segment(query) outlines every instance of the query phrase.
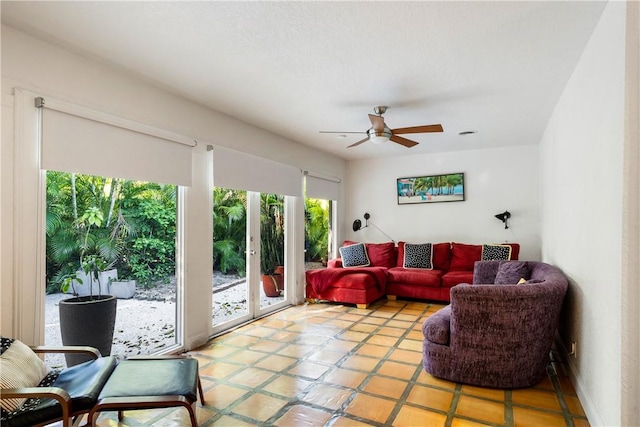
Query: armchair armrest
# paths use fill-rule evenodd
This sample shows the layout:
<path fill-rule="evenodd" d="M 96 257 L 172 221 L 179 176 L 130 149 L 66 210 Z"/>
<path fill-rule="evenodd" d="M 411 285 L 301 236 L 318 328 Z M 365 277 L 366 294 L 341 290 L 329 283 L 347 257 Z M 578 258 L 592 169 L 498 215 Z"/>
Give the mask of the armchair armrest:
<path fill-rule="evenodd" d="M 57 387 L 26 387 L 24 388 L 4 389 L 0 390 L 0 399 L 18 398 L 18 399 L 41 398 L 48 398 L 55 399 L 60 404 L 62 411 L 63 426 L 67 426 L 70 425 L 70 418 L 72 414 L 71 402 L 71 398 L 68 392 L 61 388 Z"/>
<path fill-rule="evenodd" d="M 450 329 L 451 307 L 450 305 L 441 309 L 429 317 L 423 324 L 422 331 L 425 338 L 432 343 L 448 346 L 450 342 Z"/>
<path fill-rule="evenodd" d="M 52 398 L 57 400 L 61 405 L 70 404 L 71 398 L 67 391 L 58 387 L 25 387 L 23 388 L 1 389 L 0 392 L 0 396 L 2 399 L 15 398 Z"/>
<path fill-rule="evenodd" d="M 101 357 L 99 350 L 93 347 L 85 346 L 57 346 L 53 347 L 45 346 L 36 346 L 30 348 L 36 353 L 59 353 L 84 354 L 94 359 Z"/>

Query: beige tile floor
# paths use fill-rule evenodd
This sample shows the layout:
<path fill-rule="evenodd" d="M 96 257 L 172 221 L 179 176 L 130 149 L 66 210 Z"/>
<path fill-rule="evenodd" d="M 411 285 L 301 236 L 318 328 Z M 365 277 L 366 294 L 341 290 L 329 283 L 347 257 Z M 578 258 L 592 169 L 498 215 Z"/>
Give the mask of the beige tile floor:
<path fill-rule="evenodd" d="M 199 362 L 206 403 L 197 405 L 197 417 L 200 426 L 453 426 L 589 426 L 575 391 L 564 372 L 562 363 L 554 362 L 549 368 L 550 376 L 535 387 L 515 390 L 489 389 L 454 383 L 432 377 L 423 370 L 421 362 L 422 335 L 420 326 L 428 316 L 443 306 L 437 304 L 383 300 L 364 310 L 349 306 L 330 304 L 317 304 L 292 307 L 237 329 L 212 341 L 206 346 L 191 352 Z M 99 419 L 99 426 L 189 426 L 186 410 L 180 409 L 127 411 L 119 424 L 115 413 L 105 413 Z"/>

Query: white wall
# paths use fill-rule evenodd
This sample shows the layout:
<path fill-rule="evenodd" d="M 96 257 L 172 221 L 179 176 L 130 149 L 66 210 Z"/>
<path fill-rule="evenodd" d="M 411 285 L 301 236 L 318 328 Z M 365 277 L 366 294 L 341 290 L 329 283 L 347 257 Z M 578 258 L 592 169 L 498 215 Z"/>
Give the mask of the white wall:
<path fill-rule="evenodd" d="M 540 260 L 540 231 L 538 157 L 538 146 L 519 146 L 521 147 L 404 156 L 392 158 L 349 161 L 347 171 L 347 183 L 345 187 L 345 237 L 359 241 L 389 241 L 386 237 L 372 226 L 354 234 L 351 228 L 352 221 L 358 218 L 364 223 L 363 214 L 368 211 L 372 222 L 396 241 L 423 242 L 499 243 L 507 241 L 521 243 L 521 259 Z M 464 172 L 466 200 L 462 202 L 429 203 L 406 205 L 397 205 L 396 178 Z M 512 213 L 508 231 L 494 215 L 506 210 Z"/>
<path fill-rule="evenodd" d="M 572 341 L 577 341 L 577 357 L 570 360 L 575 386 L 592 425 L 621 425 L 621 396 L 620 387 L 621 365 L 621 261 L 622 239 L 622 179 L 624 130 L 625 6 L 624 2 L 609 2 L 549 122 L 541 144 L 542 210 L 542 257 L 544 261 L 558 265 L 571 280 L 560 328 L 561 339 L 567 349 Z"/>
<path fill-rule="evenodd" d="M 27 263 L 39 256 L 35 248 L 40 237 L 38 204 L 37 185 L 39 173 L 38 145 L 33 136 L 22 134 L 25 119 L 14 108 L 14 103 L 20 96 L 14 96 L 14 88 L 21 88 L 44 96 L 48 96 L 192 137 L 201 142 L 194 150 L 194 185 L 185 192 L 186 228 L 185 232 L 186 302 L 186 347 L 205 340 L 211 325 L 210 298 L 201 298 L 203 292 L 211 293 L 211 241 L 205 237 L 211 234 L 211 167 L 206 150 L 206 143 L 222 145 L 306 169 L 342 178 L 346 162 L 333 156 L 301 145 L 206 108 L 153 85 L 149 82 L 115 68 L 36 39 L 6 26 L 2 26 L 1 40 L 2 68 L 2 188 L 1 212 L 2 250 L 0 284 L 2 317 L 0 327 L 2 334 L 17 336 L 32 344 L 42 343 L 42 332 L 39 317 L 43 304 L 30 298 L 44 296 L 43 279 L 30 273 Z M 24 321 L 18 329 L 15 321 L 18 317 Z M 296 278 L 301 279 L 304 272 L 296 272 Z M 20 161 L 14 163 L 14 150 Z"/>

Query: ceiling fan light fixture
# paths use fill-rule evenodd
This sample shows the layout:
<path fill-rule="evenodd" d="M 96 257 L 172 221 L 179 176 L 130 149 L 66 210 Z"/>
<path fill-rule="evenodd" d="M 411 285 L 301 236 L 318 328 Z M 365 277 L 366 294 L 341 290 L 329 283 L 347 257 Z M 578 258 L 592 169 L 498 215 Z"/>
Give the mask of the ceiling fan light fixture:
<path fill-rule="evenodd" d="M 388 142 L 392 135 L 391 130 L 386 127 L 381 131 L 376 131 L 372 128 L 367 131 L 369 137 L 369 141 L 375 144 L 382 144 Z"/>

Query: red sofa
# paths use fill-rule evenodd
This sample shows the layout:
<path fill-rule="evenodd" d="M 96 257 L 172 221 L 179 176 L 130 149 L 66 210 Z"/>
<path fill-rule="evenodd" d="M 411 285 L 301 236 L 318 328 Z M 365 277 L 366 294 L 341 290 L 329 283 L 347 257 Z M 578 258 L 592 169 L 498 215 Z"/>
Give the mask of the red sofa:
<path fill-rule="evenodd" d="M 369 304 L 385 295 L 391 300 L 401 297 L 422 299 L 446 302 L 450 302 L 450 289 L 460 283 L 472 283 L 474 263 L 482 259 L 483 244 L 467 244 L 446 242 L 433 244 L 432 264 L 434 269 L 415 269 L 403 268 L 405 242 L 399 242 L 397 246 L 392 242 L 385 243 L 364 243 L 371 266 L 363 267 L 343 268 L 341 258 L 330 260 L 326 269 L 306 271 L 306 298 L 311 301 L 324 300 L 354 304 L 361 308 L 366 308 Z M 511 260 L 517 260 L 520 248 L 518 243 L 504 243 L 511 247 Z M 343 245 L 350 245 L 358 242 L 345 241 Z"/>

